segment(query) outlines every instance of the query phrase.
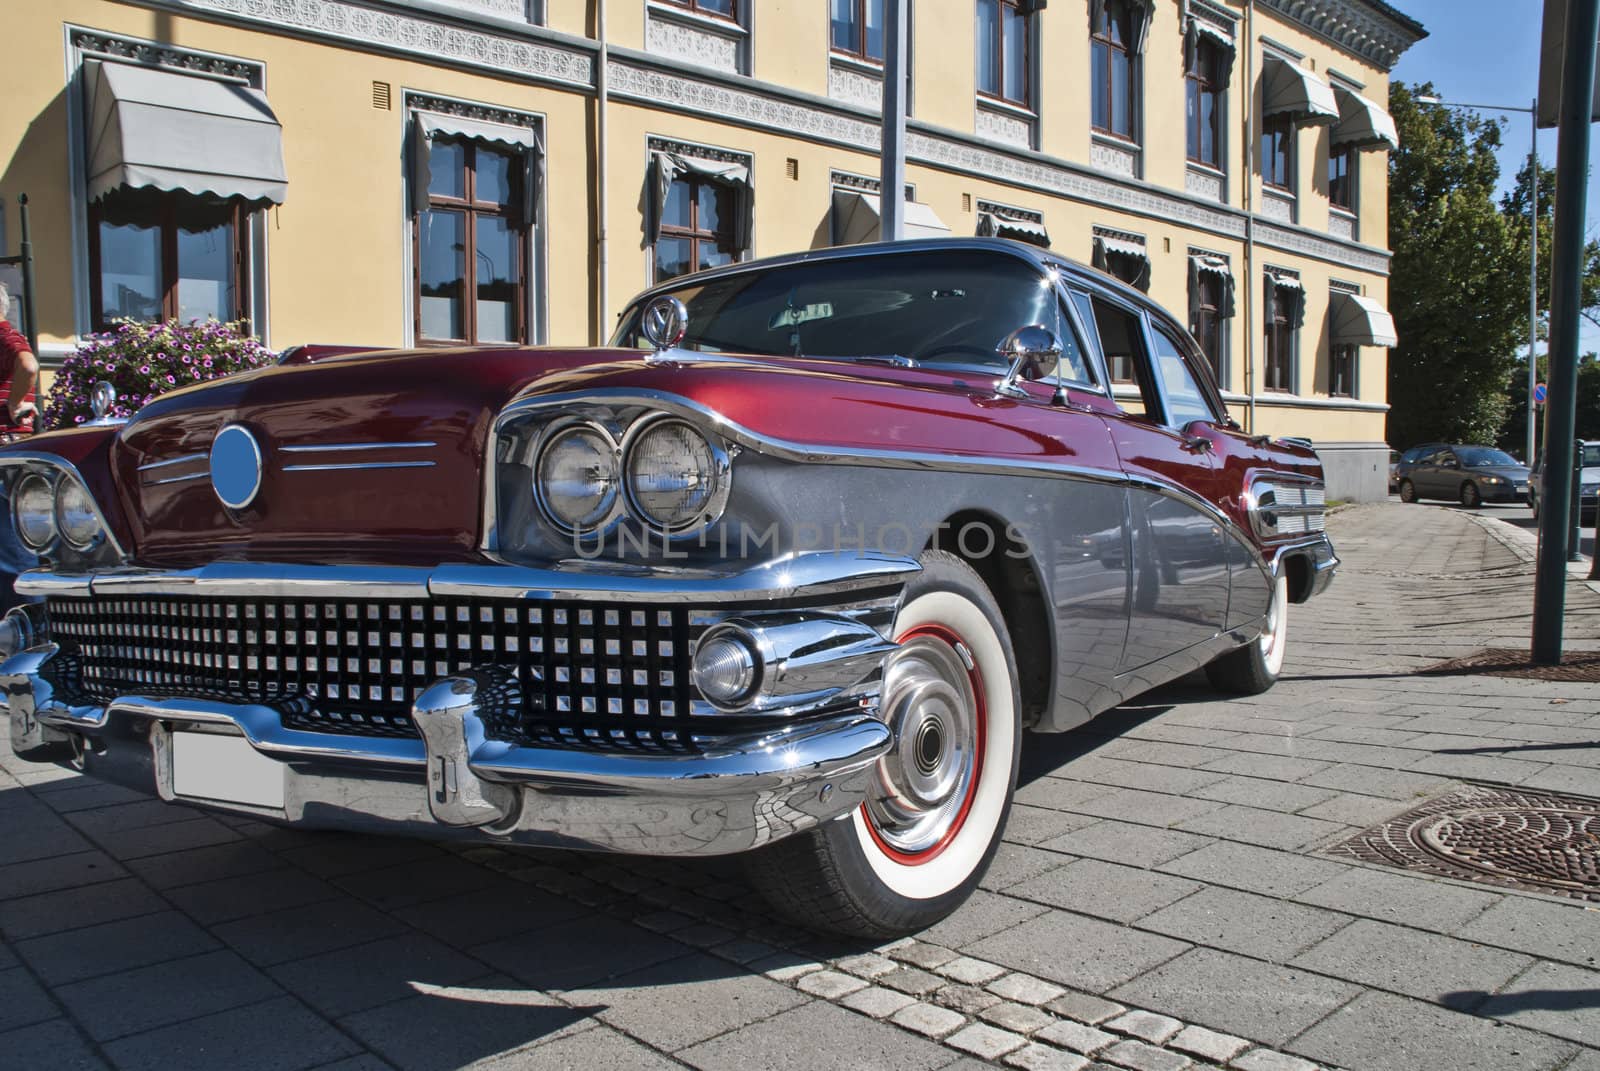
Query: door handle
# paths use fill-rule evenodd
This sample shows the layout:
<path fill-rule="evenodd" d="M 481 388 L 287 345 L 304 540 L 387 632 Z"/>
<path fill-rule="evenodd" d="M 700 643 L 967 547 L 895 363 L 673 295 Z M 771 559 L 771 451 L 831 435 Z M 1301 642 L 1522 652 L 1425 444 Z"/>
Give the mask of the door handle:
<path fill-rule="evenodd" d="M 1191 436 L 1185 435 L 1182 440 L 1183 448 L 1192 452 L 1203 453 L 1212 449 L 1213 443 L 1209 438 L 1197 435 Z"/>

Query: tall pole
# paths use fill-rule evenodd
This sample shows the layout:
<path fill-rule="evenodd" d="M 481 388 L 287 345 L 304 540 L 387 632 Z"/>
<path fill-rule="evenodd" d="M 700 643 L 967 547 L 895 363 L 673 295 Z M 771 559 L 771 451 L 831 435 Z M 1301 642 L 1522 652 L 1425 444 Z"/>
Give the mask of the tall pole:
<path fill-rule="evenodd" d="M 880 211 L 880 241 L 900 240 L 903 236 L 905 172 L 905 153 L 907 0 L 885 0 L 886 29 L 881 148 Z"/>
<path fill-rule="evenodd" d="M 1537 446 L 1536 425 L 1538 407 L 1534 399 L 1537 382 L 1536 347 L 1538 307 L 1537 291 L 1538 265 L 1537 240 L 1539 182 L 1539 169 L 1537 149 L 1538 128 L 1537 124 L 1538 110 L 1536 97 L 1530 109 L 1530 126 L 1532 137 L 1530 151 L 1531 190 L 1530 213 L 1530 332 L 1528 348 L 1528 363 L 1527 418 L 1525 463 L 1531 467 L 1535 462 Z"/>
<path fill-rule="evenodd" d="M 21 235 L 20 242 L 22 285 L 21 305 L 26 321 L 27 337 L 31 351 L 37 356 L 39 350 L 35 298 L 36 292 L 29 212 L 27 194 L 21 194 L 18 199 Z"/>
<path fill-rule="evenodd" d="M 1573 449 L 1582 282 L 1586 187 L 1596 56 L 1595 42 L 1600 39 L 1600 0 L 1572 0 L 1567 4 L 1558 134 L 1549 363 L 1543 478 L 1546 494 L 1542 494 L 1531 653 L 1534 664 L 1553 665 L 1561 662 L 1568 530 L 1571 506 L 1570 483 L 1573 476 Z"/>

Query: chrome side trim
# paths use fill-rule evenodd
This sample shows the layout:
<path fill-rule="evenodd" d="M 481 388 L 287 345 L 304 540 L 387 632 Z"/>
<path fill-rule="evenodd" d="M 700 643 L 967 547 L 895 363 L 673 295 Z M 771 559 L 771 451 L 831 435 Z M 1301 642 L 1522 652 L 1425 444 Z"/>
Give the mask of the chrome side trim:
<path fill-rule="evenodd" d="M 35 451 L 18 451 L 0 455 L 0 467 L 7 466 L 43 465 L 76 479 L 87 491 L 89 486 L 75 465 L 56 455 Z M 119 558 L 126 560 L 128 556 L 126 549 L 121 545 L 109 523 L 99 502 L 91 492 L 89 496 L 94 509 L 96 518 L 105 534 L 107 544 Z"/>
<path fill-rule="evenodd" d="M 290 472 L 372 469 L 393 469 L 435 467 L 435 461 L 404 461 L 400 462 L 338 463 L 291 465 L 282 466 L 281 471 Z"/>
<path fill-rule="evenodd" d="M 755 602 L 900 585 L 921 569 L 916 559 L 871 553 L 810 552 L 790 555 L 741 570 L 720 572 L 669 567 L 631 567 L 594 561 L 563 562 L 552 568 L 462 564 L 433 567 L 325 566 L 266 563 L 218 562 L 187 570 L 116 570 L 77 575 L 35 569 L 17 577 L 18 593 L 42 596 L 73 596 L 135 594 L 264 597 L 413 598 L 453 596 L 574 601 L 644 601 L 669 604 Z"/>
<path fill-rule="evenodd" d="M 137 467 L 137 471 L 142 472 L 158 469 L 181 464 L 205 461 L 209 455 L 204 452 L 180 456 L 171 459 L 143 464 Z"/>
<path fill-rule="evenodd" d="M 158 486 L 182 482 L 186 482 L 206 478 L 210 472 L 199 472 L 193 474 L 178 476 L 146 481 L 145 486 Z"/>
<path fill-rule="evenodd" d="M 285 453 L 335 452 L 393 449 L 429 449 L 437 447 L 437 443 L 432 441 L 412 441 L 410 442 L 341 443 L 313 445 L 295 445 L 279 446 L 279 451 Z"/>

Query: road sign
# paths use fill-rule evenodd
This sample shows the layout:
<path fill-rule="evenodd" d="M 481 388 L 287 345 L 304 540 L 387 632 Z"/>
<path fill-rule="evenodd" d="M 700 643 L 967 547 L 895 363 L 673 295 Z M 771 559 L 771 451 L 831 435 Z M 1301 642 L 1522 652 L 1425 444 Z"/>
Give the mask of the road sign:
<path fill-rule="evenodd" d="M 1533 393 L 1533 399 L 1535 404 L 1545 404 L 1547 393 L 1546 383 L 1536 383 Z"/>

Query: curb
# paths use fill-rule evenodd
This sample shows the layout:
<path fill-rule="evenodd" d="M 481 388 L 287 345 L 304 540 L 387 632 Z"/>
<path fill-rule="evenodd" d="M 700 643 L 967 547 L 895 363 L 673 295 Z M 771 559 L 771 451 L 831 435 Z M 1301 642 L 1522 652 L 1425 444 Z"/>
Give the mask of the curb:
<path fill-rule="evenodd" d="M 1522 561 L 1532 564 L 1537 561 L 1539 538 L 1537 534 L 1508 524 L 1499 519 L 1466 512 L 1465 517 Z M 1600 595 L 1600 581 L 1589 580 L 1590 562 L 1584 561 L 1565 563 L 1569 581 L 1576 581 L 1595 593 Z"/>

